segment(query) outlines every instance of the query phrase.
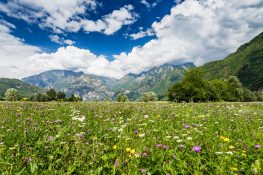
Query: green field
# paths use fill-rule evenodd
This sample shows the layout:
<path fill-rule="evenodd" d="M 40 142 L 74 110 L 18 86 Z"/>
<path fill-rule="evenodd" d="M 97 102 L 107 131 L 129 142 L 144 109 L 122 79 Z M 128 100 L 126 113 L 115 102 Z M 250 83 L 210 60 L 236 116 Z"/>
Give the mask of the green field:
<path fill-rule="evenodd" d="M 229 174 L 263 174 L 263 116 L 263 103 L 219 103 L 197 104 L 181 104 L 161 102 L 153 103 L 61 103 L 57 102 L 47 103 L 35 103 L 19 102 L 15 103 L 1 102 L 0 107 L 0 174 L 81 174 L 172 174 L 218 174 L 222 175 Z"/>

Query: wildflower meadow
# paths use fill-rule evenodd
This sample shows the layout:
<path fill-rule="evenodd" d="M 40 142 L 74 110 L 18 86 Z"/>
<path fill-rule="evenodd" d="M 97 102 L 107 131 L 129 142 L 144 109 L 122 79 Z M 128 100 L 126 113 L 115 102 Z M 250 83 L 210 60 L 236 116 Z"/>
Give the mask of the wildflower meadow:
<path fill-rule="evenodd" d="M 187 104 L 181 103 L 156 102 L 150 103 L 127 103 L 97 102 L 83 103 L 79 102 L 73 103 L 52 102 L 44 103 L 18 102 L 11 103 L 3 101 L 0 105 L 0 174 L 6 175 L 11 174 L 25 175 L 30 174 L 90 174 L 94 175 L 105 174 L 130 174 L 134 175 L 139 174 L 155 175 L 162 174 L 166 175 L 187 174 L 199 175 L 204 174 L 222 175 L 227 174 L 253 174 L 258 175 L 263 174 L 263 103 L 191 103 Z"/>

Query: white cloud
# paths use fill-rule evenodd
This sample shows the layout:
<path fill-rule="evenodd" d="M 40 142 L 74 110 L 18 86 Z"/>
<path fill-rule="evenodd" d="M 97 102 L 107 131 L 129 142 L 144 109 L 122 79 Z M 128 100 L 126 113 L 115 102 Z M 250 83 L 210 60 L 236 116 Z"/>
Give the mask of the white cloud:
<path fill-rule="evenodd" d="M 109 35 L 113 34 L 117 31 L 121 29 L 124 25 L 128 25 L 133 23 L 136 21 L 136 17 L 138 17 L 138 15 L 134 13 L 131 13 L 131 9 L 132 10 L 135 8 L 131 5 L 127 5 L 117 10 L 115 10 L 111 13 L 102 17 L 102 19 L 96 21 L 88 20 L 82 20 L 81 22 L 85 31 L 90 32 L 95 32 L 93 31 L 101 32 L 107 35 Z"/>
<path fill-rule="evenodd" d="M 0 68 L 0 77 L 20 77 L 23 73 L 21 72 L 17 69 L 16 68 L 24 64 L 25 59 L 41 51 L 39 48 L 29 45 L 27 45 L 23 43 L 23 39 L 19 38 L 16 37 L 11 34 L 11 29 L 16 27 L 14 25 L 6 21 L 1 20 L 0 25 L 0 63 L 1 61 Z"/>
<path fill-rule="evenodd" d="M 157 6 L 158 4 L 161 0 L 158 0 L 154 2 L 150 3 L 149 4 L 148 0 L 141 0 L 141 3 L 145 5 L 149 10 Z"/>
<path fill-rule="evenodd" d="M 145 31 L 140 30 L 140 32 L 132 34 L 130 34 L 130 37 L 134 40 L 135 40 L 146 37 L 147 36 L 154 36 L 155 34 L 153 29 L 148 29 Z"/>
<path fill-rule="evenodd" d="M 26 45 L 18 38 L 16 38 L 10 34 L 10 29 L 2 24 L 1 28 L 1 43 L 7 43 L 11 48 L 6 53 L 3 45 L 0 46 L 1 62 L 2 60 L 2 55 L 5 54 L 5 59 L 10 63 L 5 65 L 14 65 L 15 61 L 8 61 L 13 57 L 13 60 L 19 60 L 19 58 L 26 58 L 21 66 L 15 69 L 18 72 L 16 77 L 26 76 L 52 69 L 67 69 L 79 71 L 83 71 L 87 73 L 118 78 L 128 73 L 137 73 L 165 63 L 174 63 L 193 62 L 198 65 L 211 61 L 224 58 L 230 53 L 235 51 L 241 44 L 247 42 L 258 34 L 263 31 L 263 4 L 262 0 L 253 0 L 249 1 L 243 0 L 187 0 L 172 8 L 170 14 L 164 16 L 160 22 L 154 22 L 152 26 L 156 37 L 144 45 L 135 47 L 128 53 L 122 53 L 118 55 L 114 55 L 115 60 L 109 62 L 106 57 L 101 55 L 94 55 L 91 51 L 71 46 L 59 48 L 55 53 L 37 53 L 40 49 Z M 110 16 L 89 24 L 89 29 L 93 28 L 94 31 L 98 31 L 110 34 L 118 28 L 112 28 L 106 31 L 105 26 L 110 26 L 112 18 L 120 20 L 114 12 Z M 120 13 L 125 16 L 126 12 Z M 2 42 L 4 39 L 11 40 Z M 18 53 L 13 51 L 18 49 Z"/>
<path fill-rule="evenodd" d="M 47 28 L 52 29 L 55 33 L 72 32 L 77 32 L 83 28 L 86 32 L 100 32 L 104 33 L 108 35 L 112 34 L 118 31 L 122 26 L 131 24 L 135 22 L 136 14 L 132 12 L 134 6 L 130 5 L 127 5 L 104 16 L 100 19 L 96 21 L 89 20 L 82 16 L 87 16 L 88 12 L 94 11 L 97 6 L 96 0 L 54 0 L 50 1 L 42 0 L 11 0 L 6 3 L 0 2 L 0 10 L 10 16 L 15 18 L 22 19 L 30 23 L 39 23 L 40 28 Z"/>
<path fill-rule="evenodd" d="M 0 23 L 2 26 L 6 26 L 8 28 L 12 29 L 16 29 L 16 26 L 11 23 L 8 22 L 2 19 L 0 19 Z"/>
<path fill-rule="evenodd" d="M 253 0 L 249 1 L 243 0 L 233 0 L 229 1 L 225 0 L 187 0 L 172 8 L 170 14 L 165 16 L 160 22 L 154 22 L 152 26 L 157 37 L 157 38 L 150 41 L 141 47 L 134 47 L 130 53 L 122 53 L 119 55 L 115 55 L 116 63 L 123 74 L 131 72 L 136 73 L 146 70 L 154 66 L 157 66 L 166 63 L 172 63 L 193 62 L 198 65 L 211 61 L 224 58 L 224 57 L 233 52 L 242 44 L 248 41 L 263 31 L 263 4 L 262 0 Z"/>
<path fill-rule="evenodd" d="M 63 47 L 59 48 L 56 52 L 52 53 L 44 53 L 36 54 L 28 58 L 26 63 L 26 67 L 19 71 L 24 72 L 24 75 L 30 75 L 35 74 L 54 69 L 69 70 L 78 71 L 82 71 L 89 74 L 93 74 L 97 75 L 106 76 L 116 77 L 116 71 L 111 70 L 111 68 L 108 70 L 110 63 L 105 56 L 101 55 L 98 56 L 86 49 L 80 49 L 76 47 L 72 46 Z"/>
<path fill-rule="evenodd" d="M 75 42 L 71 40 L 67 39 L 66 40 L 62 37 L 60 37 L 57 35 L 50 35 L 49 37 L 51 41 L 56 43 L 59 44 L 63 45 L 64 44 L 69 45 L 73 45 Z"/>

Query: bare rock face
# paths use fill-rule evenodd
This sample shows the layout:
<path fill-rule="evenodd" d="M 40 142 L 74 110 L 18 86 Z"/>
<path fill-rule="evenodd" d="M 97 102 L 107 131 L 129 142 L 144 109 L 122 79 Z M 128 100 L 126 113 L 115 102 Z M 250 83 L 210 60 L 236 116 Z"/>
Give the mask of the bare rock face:
<path fill-rule="evenodd" d="M 114 79 L 92 75 L 88 75 L 83 73 L 84 72 L 77 72 L 65 70 L 53 70 L 51 71 L 44 72 L 42 73 L 34 76 L 28 77 L 23 79 L 23 81 L 45 88 L 53 88 L 58 91 L 62 91 L 69 95 L 73 94 L 79 96 L 84 97 L 82 98 L 86 101 L 93 100 L 106 100 L 111 99 L 112 95 L 115 93 L 109 88 L 108 83 L 112 81 L 112 82 L 116 81 Z"/>

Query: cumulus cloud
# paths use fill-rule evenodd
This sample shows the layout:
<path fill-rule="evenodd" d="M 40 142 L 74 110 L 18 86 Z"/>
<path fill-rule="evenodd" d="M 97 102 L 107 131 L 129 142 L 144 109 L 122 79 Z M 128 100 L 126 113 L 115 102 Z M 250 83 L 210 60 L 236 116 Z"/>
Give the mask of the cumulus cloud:
<path fill-rule="evenodd" d="M 50 35 L 49 37 L 52 42 L 63 45 L 64 44 L 69 45 L 73 45 L 75 42 L 71 40 L 67 39 L 62 38 L 64 37 L 60 37 L 57 35 Z"/>
<path fill-rule="evenodd" d="M 3 77 L 21 77 L 23 73 L 19 70 L 17 69 L 18 67 L 24 64 L 25 58 L 27 58 L 31 56 L 40 52 L 42 51 L 37 47 L 29 45 L 24 44 L 23 39 L 16 37 L 11 34 L 11 30 L 17 27 L 14 26 L 14 25 L 6 21 L 2 20 L 0 22 L 0 63 L 1 61 L 0 68 L 0 76 Z"/>
<path fill-rule="evenodd" d="M 124 25 L 128 25 L 133 23 L 136 21 L 136 17 L 138 17 L 139 16 L 135 13 L 131 13 L 131 11 L 135 8 L 131 5 L 127 5 L 117 10 L 115 10 L 111 13 L 102 17 L 102 19 L 96 21 L 88 20 L 82 20 L 81 23 L 85 31 L 90 32 L 94 32 L 94 31 L 103 33 L 107 35 L 110 35 L 121 29 Z"/>
<path fill-rule="evenodd" d="M 10 16 L 15 18 L 22 19 L 30 23 L 39 23 L 40 28 L 47 28 L 52 29 L 55 33 L 72 32 L 77 32 L 82 29 L 88 32 L 94 32 L 92 31 L 101 32 L 107 34 L 112 34 L 119 30 L 122 26 L 126 25 L 131 24 L 135 22 L 136 14 L 132 12 L 133 8 L 133 5 L 127 5 L 119 9 L 120 10 L 115 10 L 111 13 L 96 21 L 89 20 L 84 17 L 87 13 L 95 10 L 98 4 L 97 4 L 96 0 L 54 0 L 50 1 L 42 0 L 11 0 L 6 3 L 0 2 L 0 10 Z"/>
<path fill-rule="evenodd" d="M 89 74 L 93 74 L 97 75 L 115 77 L 121 76 L 116 72 L 119 70 L 115 70 L 111 67 L 110 63 L 105 56 L 101 55 L 97 55 L 93 54 L 90 50 L 86 49 L 80 49 L 76 47 L 72 46 L 68 46 L 66 47 L 60 47 L 56 52 L 52 53 L 42 53 L 36 54 L 28 58 L 25 68 L 21 69 L 21 72 L 24 72 L 25 75 L 35 74 L 54 69 L 78 71 L 82 71 Z"/>
<path fill-rule="evenodd" d="M 172 8 L 170 14 L 164 16 L 160 22 L 154 22 L 152 26 L 157 38 L 150 41 L 141 47 L 134 47 L 131 52 L 115 55 L 116 60 L 115 62 L 119 64 L 119 69 L 126 73 L 129 72 L 137 73 L 165 63 L 172 63 L 193 62 L 198 65 L 201 65 L 207 62 L 223 58 L 237 49 L 242 44 L 248 41 L 263 31 L 263 5 L 262 0 L 253 0 L 249 1 L 243 0 L 233 0 L 229 1 L 225 0 L 187 0 L 182 2 L 178 5 Z"/>
<path fill-rule="evenodd" d="M 11 41 L 4 41 L 12 47 L 14 42 L 17 48 L 6 51 L 0 45 L 0 55 L 5 54 L 5 58 L 9 60 L 13 56 L 13 60 L 17 60 L 22 57 L 27 58 L 24 65 L 17 69 L 25 75 L 30 75 L 44 71 L 54 69 L 68 69 L 78 71 L 82 71 L 92 74 L 119 78 L 128 73 L 137 73 L 165 63 L 177 63 L 192 62 L 198 65 L 201 65 L 207 62 L 223 58 L 237 49 L 242 44 L 250 40 L 263 31 L 263 5 L 262 0 L 199 0 L 185 0 L 171 9 L 171 12 L 162 18 L 160 22 L 153 22 L 152 27 L 156 37 L 144 45 L 135 47 L 128 53 L 123 52 L 118 55 L 114 55 L 115 60 L 109 62 L 106 57 L 102 55 L 96 55 L 87 49 L 81 49 L 71 46 L 59 48 L 55 53 L 38 53 L 40 49 L 26 45 L 18 38 L 16 38 L 10 34 L 10 29 L 6 25 L 2 25 L 0 41 L 6 39 Z M 102 19 L 90 24 L 90 28 L 95 28 L 92 30 L 97 30 L 98 25 L 100 27 L 99 31 L 110 34 L 114 29 L 106 30 L 105 25 L 111 22 L 112 18 L 108 17 Z M 15 57 L 14 50 L 18 48 L 22 52 L 15 52 L 23 55 Z M 116 16 L 112 19 L 119 19 L 115 13 L 109 16 Z M 9 65 L 14 63 L 9 61 Z"/>

